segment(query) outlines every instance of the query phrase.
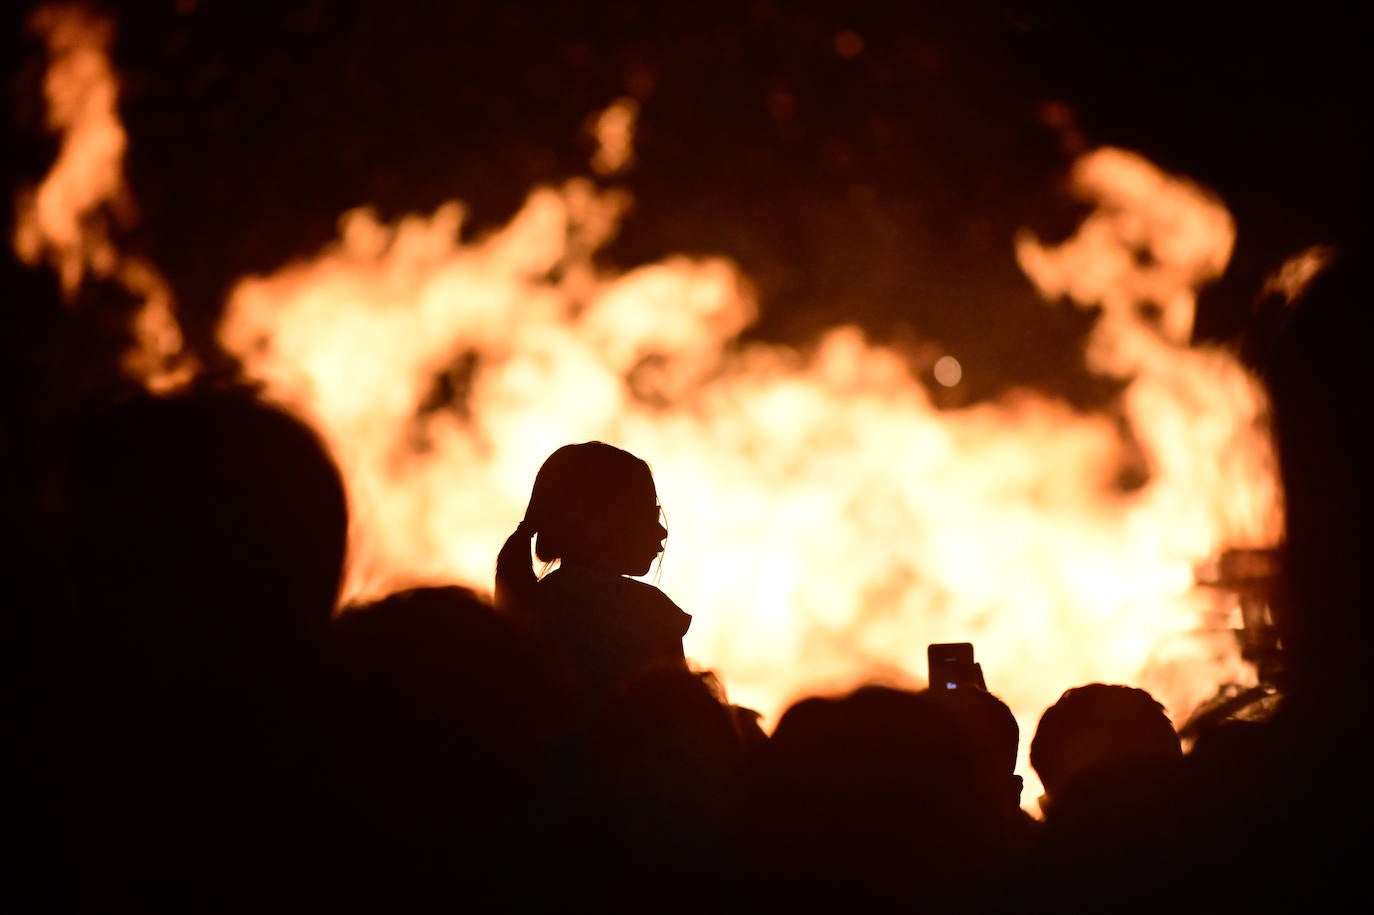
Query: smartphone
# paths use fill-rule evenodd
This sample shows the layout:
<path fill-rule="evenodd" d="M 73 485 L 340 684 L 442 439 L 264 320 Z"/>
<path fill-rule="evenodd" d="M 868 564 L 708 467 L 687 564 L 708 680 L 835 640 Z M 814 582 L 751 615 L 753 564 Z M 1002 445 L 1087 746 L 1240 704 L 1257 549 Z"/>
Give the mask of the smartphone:
<path fill-rule="evenodd" d="M 974 648 L 971 642 L 933 643 L 928 645 L 927 653 L 929 686 L 933 689 L 951 689 L 970 686 L 987 690 L 980 664 L 974 660 Z"/>

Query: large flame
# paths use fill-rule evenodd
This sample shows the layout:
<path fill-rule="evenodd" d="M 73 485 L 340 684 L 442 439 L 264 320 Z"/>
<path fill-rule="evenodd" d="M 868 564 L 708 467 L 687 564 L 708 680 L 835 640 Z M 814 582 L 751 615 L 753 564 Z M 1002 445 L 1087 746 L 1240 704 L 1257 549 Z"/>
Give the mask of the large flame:
<path fill-rule="evenodd" d="M 465 237 L 459 201 L 385 225 L 366 208 L 344 214 L 338 240 L 313 256 L 238 284 L 226 306 L 219 338 L 271 397 L 312 423 L 328 441 L 346 477 L 354 517 L 346 598 L 354 601 L 420 582 L 458 582 L 488 591 L 498 548 L 521 516 L 537 466 L 557 445 L 594 438 L 620 444 L 652 463 L 672 531 L 659 585 L 695 616 L 685 646 L 697 663 L 718 672 L 734 701 L 760 709 L 767 725 L 798 695 L 876 680 L 919 685 L 927 642 L 973 640 L 991 688 L 1011 705 L 1023 730 L 1021 770 L 1036 793 L 1024 755 L 1039 715 L 1066 688 L 1091 681 L 1124 682 L 1150 689 L 1179 721 L 1224 684 L 1253 683 L 1217 594 L 1194 587 L 1193 568 L 1225 548 L 1273 545 L 1281 532 L 1280 497 L 1261 388 L 1225 350 L 1188 345 L 1198 288 L 1224 271 L 1235 235 L 1230 215 L 1210 194 L 1126 151 L 1100 148 L 1077 161 L 1072 187 L 1096 208 L 1068 242 L 1048 247 L 1027 233 L 1015 241 L 1019 263 L 1046 299 L 1102 309 L 1086 354 L 1090 369 L 1122 379 L 1124 392 L 1110 410 L 1087 414 L 1032 390 L 962 409 L 938 410 L 903 356 L 852 326 L 834 327 L 804 347 L 740 342 L 757 311 L 749 281 L 729 259 L 673 257 L 623 270 L 603 267 L 592 256 L 615 235 L 628 197 L 584 179 L 533 190 L 510 224 L 480 237 Z M 123 130 L 113 116 L 113 76 L 82 48 L 102 48 L 106 35 L 81 18 L 45 25 L 54 57 L 47 90 L 63 152 L 44 185 L 23 200 L 17 247 L 32 262 L 46 255 L 69 284 L 119 258 L 86 216 L 119 200 Z M 618 103 L 597 119 L 598 172 L 609 176 L 630 163 L 634 105 Z M 1139 485 L 1121 485 L 1125 467 L 1144 468 Z M 958 383 L 957 363 L 939 375 L 943 383 Z M 180 347 L 165 339 L 153 355 Z"/>
<path fill-rule="evenodd" d="M 746 279 L 729 260 L 676 257 L 622 271 L 599 268 L 591 256 L 616 230 L 624 196 L 581 180 L 534 190 L 508 226 L 479 238 L 464 238 L 459 202 L 385 226 L 365 209 L 344 215 L 339 240 L 316 256 L 239 284 L 228 304 L 220 340 L 276 398 L 313 422 L 331 443 L 349 481 L 356 521 L 348 595 L 355 600 L 421 581 L 455 581 L 488 590 L 497 549 L 521 516 L 535 471 L 545 456 L 564 442 L 601 438 L 621 445 L 652 462 L 672 532 L 659 584 L 696 617 L 685 642 L 691 657 L 720 674 L 735 700 L 762 710 L 769 722 L 797 695 L 875 679 L 920 682 L 927 642 L 973 640 L 991 687 L 1013 707 L 1028 737 L 1043 709 L 1067 687 L 1095 680 L 1144 685 L 1180 719 L 1224 684 L 1252 680 L 1214 596 L 1194 588 L 1193 567 L 1226 546 L 1271 545 L 1280 533 L 1279 495 L 1260 386 L 1224 351 L 1188 345 L 1197 288 L 1223 271 L 1234 237 L 1229 213 L 1206 193 L 1126 152 L 1103 148 L 1078 162 L 1075 187 L 1098 207 L 1074 238 L 1055 248 L 1018 238 L 1018 256 L 1039 290 L 1104 309 L 1087 354 L 1092 368 L 1128 380 L 1113 411 L 1087 415 L 1031 390 L 967 409 L 938 411 L 903 357 L 851 326 L 833 328 L 805 348 L 739 342 L 757 310 Z M 1148 475 L 1136 489 L 1118 486 L 1122 464 L 1143 462 Z"/>

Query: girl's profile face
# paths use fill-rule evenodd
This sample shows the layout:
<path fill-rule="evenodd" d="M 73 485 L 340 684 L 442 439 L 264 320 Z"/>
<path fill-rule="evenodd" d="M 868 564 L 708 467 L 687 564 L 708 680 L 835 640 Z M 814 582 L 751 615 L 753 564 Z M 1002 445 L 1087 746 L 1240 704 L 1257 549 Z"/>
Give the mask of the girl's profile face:
<path fill-rule="evenodd" d="M 646 470 L 643 478 L 631 488 L 625 507 L 625 517 L 620 524 L 618 571 L 622 574 L 638 576 L 648 572 L 655 558 L 662 552 L 667 531 L 661 520 L 662 515 L 652 478 Z"/>

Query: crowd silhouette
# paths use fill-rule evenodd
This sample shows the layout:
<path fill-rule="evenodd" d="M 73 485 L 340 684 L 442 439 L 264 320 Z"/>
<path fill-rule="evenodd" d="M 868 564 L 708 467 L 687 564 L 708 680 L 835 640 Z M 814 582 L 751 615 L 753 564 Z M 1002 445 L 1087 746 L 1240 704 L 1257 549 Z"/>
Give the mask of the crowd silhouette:
<path fill-rule="evenodd" d="M 458 586 L 409 589 L 362 606 L 338 608 L 349 522 L 343 482 L 325 447 L 305 424 L 243 389 L 209 382 L 163 397 L 140 393 L 81 404 L 44 424 L 25 465 L 28 496 L 11 515 L 12 570 L 31 596 L 11 606 L 14 819 L 22 832 L 25 910 L 541 911 L 589 906 L 601 911 L 1274 911 L 1368 904 L 1369 879 L 1363 858 L 1369 658 L 1365 634 L 1371 560 L 1361 526 L 1369 516 L 1368 374 L 1356 348 L 1369 265 L 1348 253 L 1329 266 L 1301 296 L 1259 364 L 1272 391 L 1289 524 L 1284 546 L 1284 598 L 1275 609 L 1286 656 L 1282 701 L 1270 717 L 1217 722 L 1186 749 L 1158 701 L 1132 684 L 1084 683 L 1067 690 L 1027 736 L 998 696 L 972 686 L 942 691 L 867 684 L 844 694 L 804 696 L 786 709 L 770 734 L 682 651 L 691 616 L 644 581 L 668 536 L 648 463 L 601 441 L 566 445 L 539 469 L 525 513 L 495 561 L 493 598 Z M 1043 820 L 1025 813 L 1016 759 L 1025 744 L 1045 791 Z"/>

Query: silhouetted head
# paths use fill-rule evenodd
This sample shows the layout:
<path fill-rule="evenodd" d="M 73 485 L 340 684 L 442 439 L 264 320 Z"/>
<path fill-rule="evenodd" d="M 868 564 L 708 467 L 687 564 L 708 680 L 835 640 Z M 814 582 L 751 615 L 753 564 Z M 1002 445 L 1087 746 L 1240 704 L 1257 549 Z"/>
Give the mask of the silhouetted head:
<path fill-rule="evenodd" d="M 598 441 L 564 445 L 547 458 L 537 474 L 523 524 L 535 537 L 535 553 L 541 561 L 565 560 L 598 568 L 617 574 L 644 575 L 661 552 L 666 533 L 649 464 L 629 452 Z"/>
<path fill-rule="evenodd" d="M 244 678 L 264 665 L 291 665 L 322 637 L 335 607 L 345 558 L 347 511 L 343 480 L 322 443 L 304 423 L 244 392 L 198 391 L 163 397 L 146 396 L 89 409 L 71 422 L 55 464 L 55 575 L 82 643 L 123 665 L 125 678 L 142 664 L 166 673 L 171 667 L 190 675 L 222 663 Z"/>
<path fill-rule="evenodd" d="M 973 763 L 974 751 L 964 725 L 932 693 L 868 684 L 840 697 L 807 697 L 787 707 L 757 761 L 756 784 L 765 852 L 785 883 L 799 882 L 805 894 L 842 886 L 910 901 L 918 893 L 929 906 L 952 904 L 951 891 L 968 902 L 970 873 L 988 862 L 982 857 L 994 829 Z"/>
<path fill-rule="evenodd" d="M 623 762 L 633 762 L 632 768 L 643 769 L 650 758 L 658 770 L 672 769 L 698 777 L 729 770 L 741 764 L 743 748 L 731 711 L 714 674 L 673 665 L 660 665 L 647 668 L 617 686 L 600 712 L 596 733 L 604 748 Z M 620 777 L 645 777 L 628 771 Z"/>
<path fill-rule="evenodd" d="M 399 591 L 372 603 L 346 609 L 331 624 L 326 644 L 326 676 L 348 740 L 357 742 L 352 754 L 368 754 L 400 772 L 430 765 L 447 767 L 445 778 L 459 777 L 461 765 L 491 767 L 508 777 L 556 729 L 563 715 L 563 689 L 552 662 L 540 646 L 470 589 L 457 586 L 430 586 Z"/>
<path fill-rule="evenodd" d="M 1139 772 L 1172 765 L 1182 758 L 1182 744 L 1163 706 L 1143 689 L 1117 684 L 1092 683 L 1069 689 L 1042 714 L 1030 745 L 1030 763 L 1043 783 L 1047 800 L 1054 805 L 1081 785 L 1108 773 Z"/>
<path fill-rule="evenodd" d="M 561 735 L 568 717 L 554 667 L 538 645 L 470 589 L 453 586 L 412 588 L 340 613 L 330 625 L 323 674 L 326 753 L 318 772 L 329 802 L 320 835 L 345 908 L 354 911 L 402 910 L 427 911 L 449 901 L 487 911 L 502 866 L 525 847 L 523 816 L 544 766 L 544 755 Z"/>
<path fill-rule="evenodd" d="M 994 694 L 979 688 L 930 689 L 931 698 L 948 709 L 963 726 L 973 752 L 974 769 L 987 786 L 987 792 L 1005 802 L 1010 809 L 1019 810 L 1023 780 L 1015 771 L 1019 748 L 1020 732 L 1018 723 L 1009 706 Z"/>

